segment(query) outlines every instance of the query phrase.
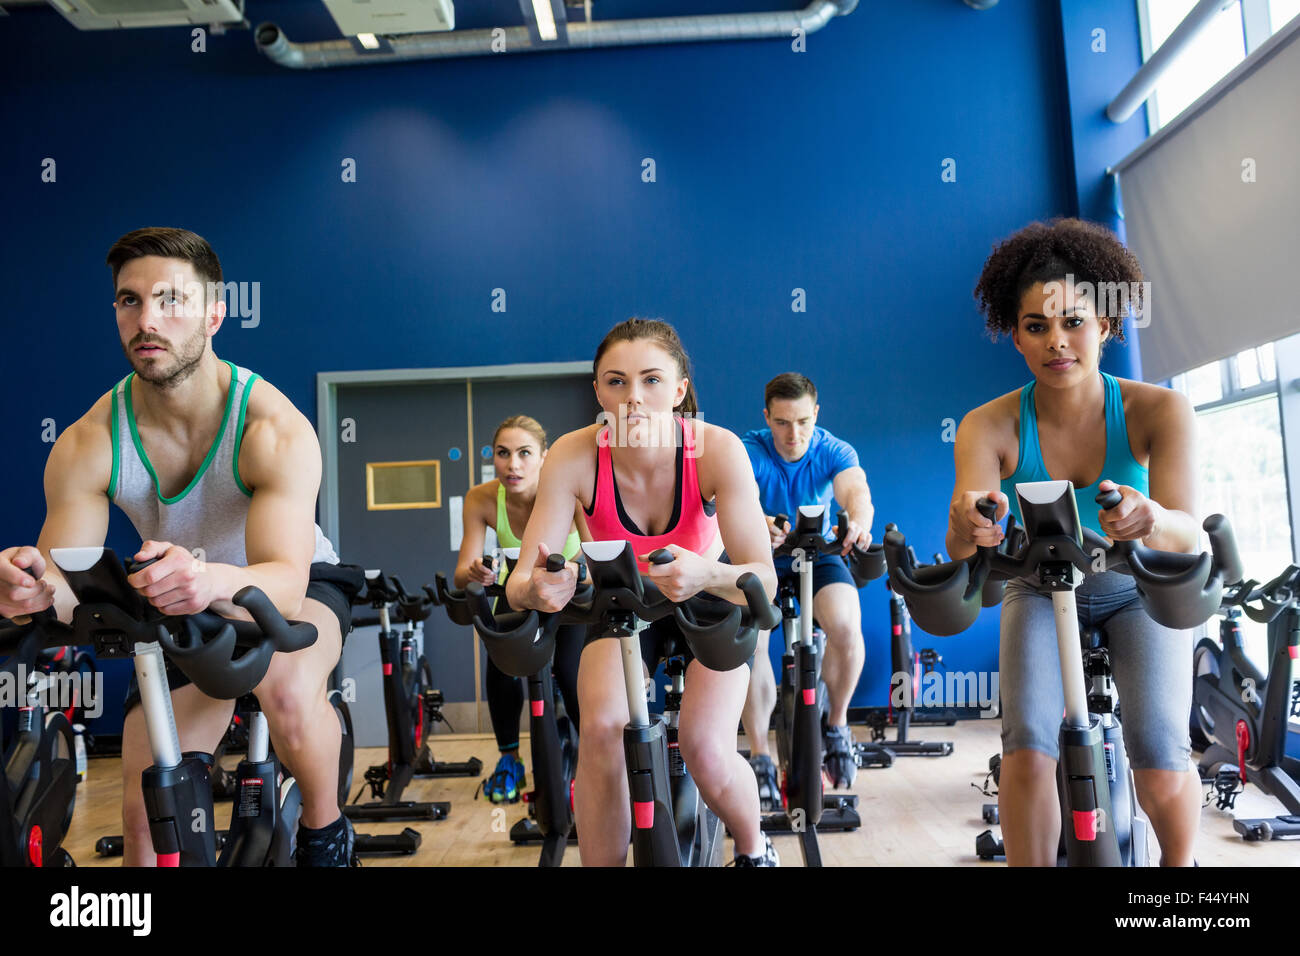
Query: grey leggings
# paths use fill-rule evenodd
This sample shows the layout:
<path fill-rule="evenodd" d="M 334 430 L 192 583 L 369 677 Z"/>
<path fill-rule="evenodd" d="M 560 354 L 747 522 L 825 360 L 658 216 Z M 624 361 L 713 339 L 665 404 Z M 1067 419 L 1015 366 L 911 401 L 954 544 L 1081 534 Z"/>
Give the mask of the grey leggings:
<path fill-rule="evenodd" d="M 1115 572 L 1088 576 L 1076 591 L 1080 627 L 1101 626 L 1108 637 L 1113 675 L 1121 703 L 1124 742 L 1133 768 L 1184 771 L 1190 767 L 1189 717 L 1192 693 L 1192 631 L 1174 631 L 1153 621 L 1141 605 L 1131 577 Z M 1052 600 L 1021 580 L 1007 583 L 1002 604 L 999 676 L 1002 701 L 1002 741 L 1004 754 L 1028 747 L 1057 759 L 1059 733 L 1064 707 Z"/>

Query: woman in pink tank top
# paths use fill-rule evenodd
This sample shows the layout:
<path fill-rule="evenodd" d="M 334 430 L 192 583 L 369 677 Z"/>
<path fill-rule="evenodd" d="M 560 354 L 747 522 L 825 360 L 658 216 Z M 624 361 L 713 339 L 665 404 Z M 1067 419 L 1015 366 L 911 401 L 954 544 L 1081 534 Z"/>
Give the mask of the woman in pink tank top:
<path fill-rule="evenodd" d="M 511 605 L 553 612 L 566 604 L 576 589 L 575 566 L 554 574 L 544 571 L 545 557 L 562 546 L 578 505 L 582 539 L 632 541 L 641 568 L 670 600 L 681 601 L 704 591 L 741 605 L 745 603 L 734 582 L 746 571 L 757 573 L 772 597 L 776 586 L 767 530 L 746 452 L 733 432 L 698 420 L 688 358 L 672 325 L 633 318 L 614 327 L 598 347 L 594 363 L 596 397 L 604 412 L 601 423 L 566 434 L 554 443 L 543 467 L 533 512 L 523 537 L 519 565 L 506 586 Z M 577 684 L 583 723 L 574 798 L 583 865 L 622 865 L 627 857 L 631 825 L 622 736 L 628 716 L 619 643 L 612 640 L 590 640 L 583 651 Z M 724 821 L 749 865 L 775 865 L 775 855 L 761 831 L 759 798 L 753 772 L 737 751 L 736 732 L 748 687 L 748 667 L 717 673 L 692 660 L 688 666 L 679 724 L 680 751 L 708 806 Z M 655 623 L 643 634 L 643 655 L 652 667 L 672 618 Z M 675 554 L 673 563 L 648 566 L 648 553 L 665 546 Z M 717 560 L 725 549 L 731 564 Z"/>

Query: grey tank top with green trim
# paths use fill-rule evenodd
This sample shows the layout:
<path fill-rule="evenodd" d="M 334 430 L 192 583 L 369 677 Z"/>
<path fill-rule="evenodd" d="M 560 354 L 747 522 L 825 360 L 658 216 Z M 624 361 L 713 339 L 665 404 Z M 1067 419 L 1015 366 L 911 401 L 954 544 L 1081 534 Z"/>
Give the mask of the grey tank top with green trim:
<path fill-rule="evenodd" d="M 142 540 L 168 541 L 200 555 L 201 560 L 246 567 L 248 563 L 245 548 L 245 527 L 252 493 L 238 476 L 237 465 L 249 395 L 258 375 L 227 361 L 232 374 L 220 430 L 202 465 L 187 487 L 171 499 L 162 496 L 155 473 L 141 442 L 131 405 L 131 387 L 134 371 L 115 386 L 112 407 L 113 465 L 108 496 L 129 518 Z M 312 562 L 338 564 L 338 556 L 318 525 L 314 525 L 315 542 Z"/>

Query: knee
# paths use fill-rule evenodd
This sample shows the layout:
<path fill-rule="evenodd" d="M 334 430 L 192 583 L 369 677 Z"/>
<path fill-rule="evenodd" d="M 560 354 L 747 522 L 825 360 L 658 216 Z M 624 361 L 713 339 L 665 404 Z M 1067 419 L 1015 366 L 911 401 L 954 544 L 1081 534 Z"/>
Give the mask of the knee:
<path fill-rule="evenodd" d="M 315 711 L 325 697 L 316 690 L 290 680 L 275 679 L 265 681 L 257 689 L 256 693 L 259 703 L 278 736 L 292 741 L 297 739 L 309 731 L 314 721 Z"/>
<path fill-rule="evenodd" d="M 1057 762 L 1052 756 L 1034 749 L 1024 748 L 1004 754 L 1001 762 L 1000 779 L 1002 787 L 1008 783 L 1023 786 L 1050 780 L 1054 786 Z"/>
<path fill-rule="evenodd" d="M 623 736 L 626 720 L 619 713 L 607 711 L 592 713 L 584 710 L 579 744 L 581 759 L 586 769 L 596 770 L 598 766 L 607 769 L 621 765 L 623 749 Z"/>
<path fill-rule="evenodd" d="M 682 758 L 698 784 L 707 788 L 711 783 L 724 777 L 728 771 L 728 760 L 735 751 L 734 743 L 729 749 L 715 734 L 709 734 L 706 729 L 692 728 L 688 730 L 684 728 L 679 731 L 679 745 Z"/>
<path fill-rule="evenodd" d="M 1141 795 L 1160 803 L 1179 799 L 1192 778 L 1191 771 L 1149 770 L 1134 770 L 1134 781 Z"/>

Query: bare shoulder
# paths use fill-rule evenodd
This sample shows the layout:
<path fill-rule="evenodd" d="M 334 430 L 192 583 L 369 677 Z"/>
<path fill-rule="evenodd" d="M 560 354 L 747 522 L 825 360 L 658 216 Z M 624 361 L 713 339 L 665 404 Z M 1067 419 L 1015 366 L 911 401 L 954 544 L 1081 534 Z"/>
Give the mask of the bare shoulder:
<path fill-rule="evenodd" d="M 47 477 L 67 486 L 91 487 L 107 492 L 111 476 L 113 455 L 112 410 L 113 392 L 109 391 L 100 397 L 83 416 L 63 430 L 52 448 L 47 464 Z M 119 423 L 120 427 L 126 427 L 125 423 Z"/>
<path fill-rule="evenodd" d="M 481 483 L 470 488 L 465 497 L 464 510 L 467 515 L 474 515 L 480 517 L 486 523 L 491 523 L 495 521 L 497 492 L 500 482 L 495 478 L 485 482 Z M 488 515 L 490 510 L 491 516 L 489 521 Z"/>
<path fill-rule="evenodd" d="M 546 464 L 561 467 L 565 469 L 575 468 L 585 465 L 594 467 L 594 451 L 596 447 L 596 437 L 602 425 L 593 424 L 564 434 L 552 443 L 547 453 Z"/>
<path fill-rule="evenodd" d="M 1142 420 L 1159 421 L 1192 413 L 1192 406 L 1188 398 L 1180 392 L 1158 385 L 1134 380 L 1118 379 L 1125 408 L 1126 415 L 1136 415 Z"/>
<path fill-rule="evenodd" d="M 716 461 L 720 459 L 730 459 L 739 453 L 748 464 L 748 457 L 741 440 L 733 431 L 724 427 L 697 420 L 692 423 L 695 431 L 695 441 L 701 461 Z"/>
<path fill-rule="evenodd" d="M 968 435 L 973 439 L 985 441 L 1015 438 L 1019 415 L 1020 388 L 991 400 L 969 411 L 962 420 L 960 430 L 964 437 Z"/>
<path fill-rule="evenodd" d="M 275 386 L 260 377 L 249 388 L 239 455 L 239 472 L 250 486 L 289 466 L 296 469 L 313 466 L 317 473 L 321 467 L 319 445 L 314 428 L 302 413 Z"/>

